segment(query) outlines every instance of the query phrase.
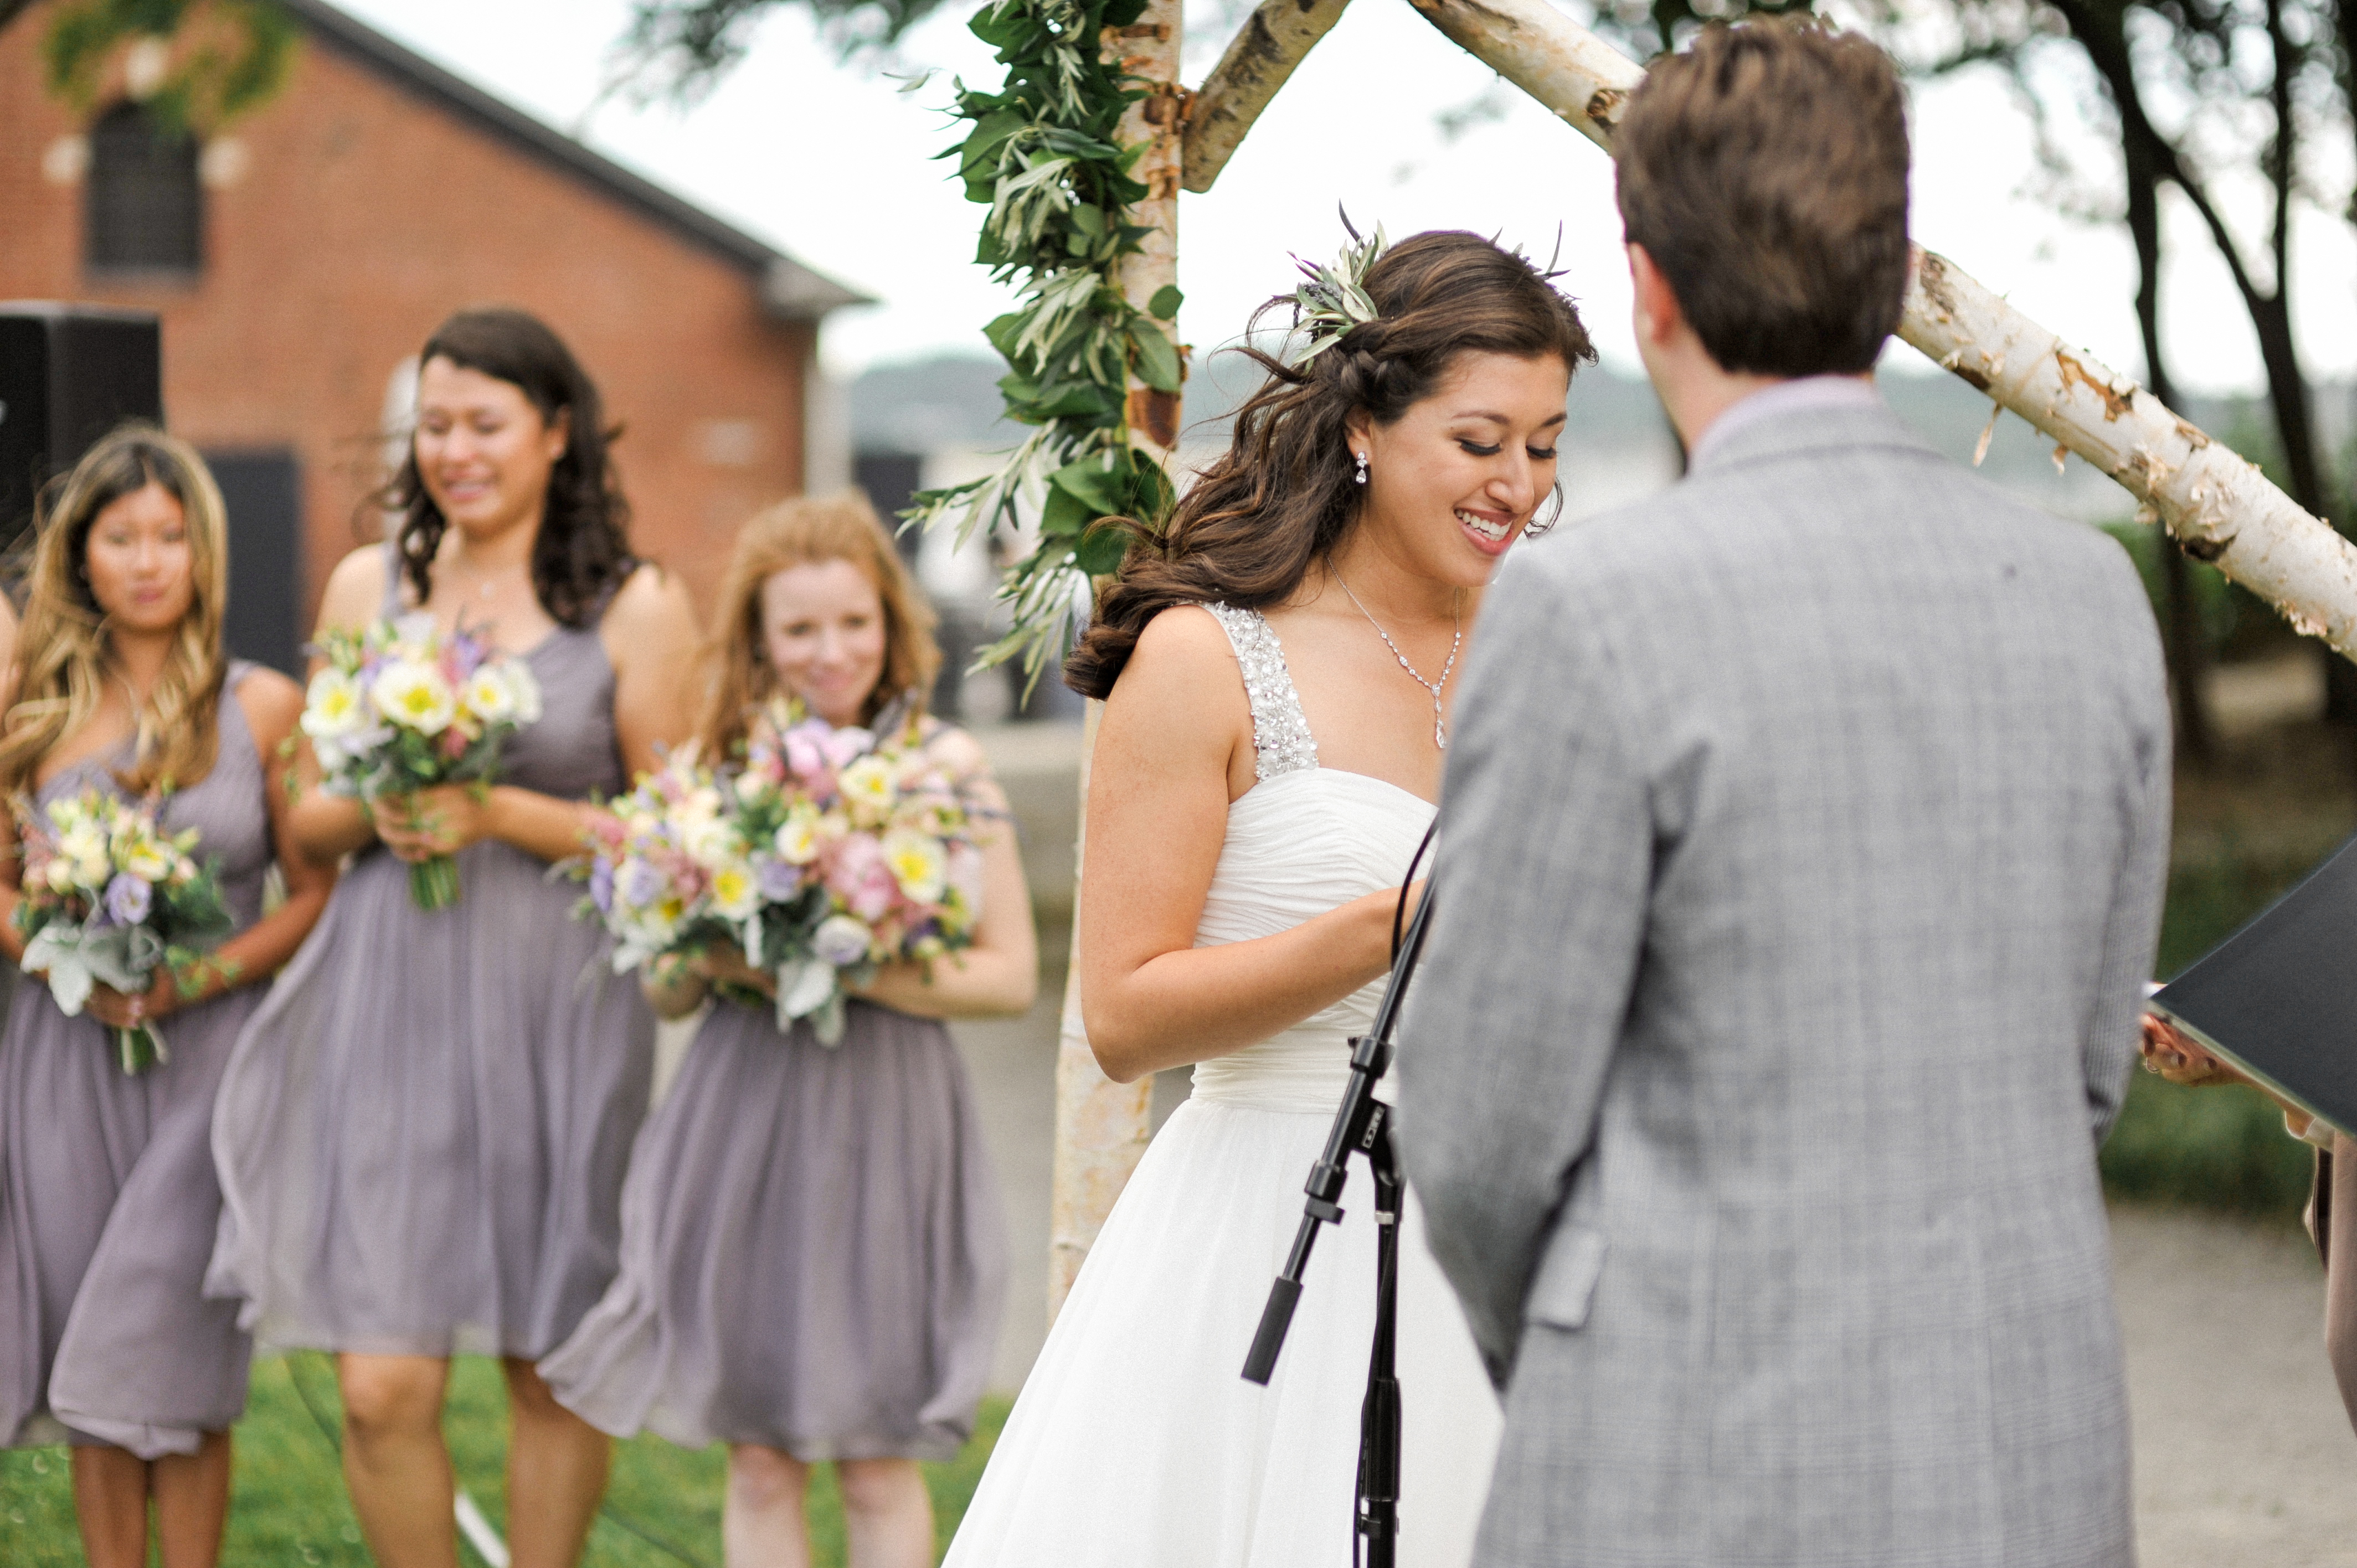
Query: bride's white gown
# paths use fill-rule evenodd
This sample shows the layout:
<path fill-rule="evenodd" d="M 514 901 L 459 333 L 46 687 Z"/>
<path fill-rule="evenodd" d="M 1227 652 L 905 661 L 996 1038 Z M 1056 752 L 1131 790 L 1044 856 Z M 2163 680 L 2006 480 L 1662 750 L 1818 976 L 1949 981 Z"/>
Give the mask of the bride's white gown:
<path fill-rule="evenodd" d="M 1275 1379 L 1263 1390 L 1240 1376 L 1266 1295 L 1303 1216 L 1303 1187 L 1345 1086 L 1350 1036 L 1365 1031 L 1381 994 L 1380 982 L 1270 1039 L 1194 1068 L 1192 1093 L 1154 1140 L 1109 1217 L 1021 1392 L 944 1564 L 946 1568 L 1333 1568 L 1350 1563 L 1360 1411 L 1371 1348 L 1375 1253 L 1371 1178 L 1354 1160 L 1341 1224 L 1320 1236 Z M 1422 799 L 1372 777 L 1319 767 L 1275 635 L 1257 613 L 1211 606 L 1238 651 L 1254 720 L 1258 781 L 1234 802 L 1196 940 L 1200 947 L 1275 934 L 1359 896 L 1399 884 L 1434 811 Z M 1458 1568 L 1469 1561 L 1499 1436 L 1501 1413 L 1455 1300 L 1427 1251 L 1412 1193 L 1402 1244 L 1398 1355 L 1405 1420 L 1400 1562 L 1404 1568 Z"/>

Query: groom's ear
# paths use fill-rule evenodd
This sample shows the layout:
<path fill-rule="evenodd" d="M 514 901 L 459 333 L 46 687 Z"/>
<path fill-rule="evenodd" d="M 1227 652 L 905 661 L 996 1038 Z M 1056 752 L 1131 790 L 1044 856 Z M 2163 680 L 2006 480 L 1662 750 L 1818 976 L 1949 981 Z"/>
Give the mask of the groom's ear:
<path fill-rule="evenodd" d="M 1632 325 L 1641 343 L 1665 349 L 1671 346 L 1687 325 L 1685 315 L 1669 282 L 1643 245 L 1631 242 L 1625 245 L 1633 289 Z"/>

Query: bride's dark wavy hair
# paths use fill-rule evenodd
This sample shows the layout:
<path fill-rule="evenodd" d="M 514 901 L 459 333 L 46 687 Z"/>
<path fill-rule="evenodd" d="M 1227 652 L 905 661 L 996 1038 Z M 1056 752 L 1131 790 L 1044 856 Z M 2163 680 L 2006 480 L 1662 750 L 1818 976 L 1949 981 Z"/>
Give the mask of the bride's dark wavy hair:
<path fill-rule="evenodd" d="M 1361 408 L 1379 424 L 1391 425 L 1444 379 L 1458 358 L 1472 351 L 1560 360 L 1569 373 L 1597 356 L 1574 305 L 1523 256 L 1467 231 L 1429 231 L 1402 241 L 1369 267 L 1363 284 L 1380 319 L 1357 326 L 1298 368 L 1249 347 L 1235 349 L 1260 363 L 1269 378 L 1236 414 L 1231 447 L 1201 472 L 1158 537 L 1135 529 L 1123 565 L 1100 595 L 1093 619 L 1065 664 L 1066 683 L 1087 696 L 1108 696 L 1148 621 L 1168 607 L 1212 601 L 1257 609 L 1286 601 L 1356 523 L 1361 494 L 1346 437 L 1346 419 Z M 1286 294 L 1269 300 L 1252 317 L 1254 332 L 1267 312 L 1294 303 Z"/>

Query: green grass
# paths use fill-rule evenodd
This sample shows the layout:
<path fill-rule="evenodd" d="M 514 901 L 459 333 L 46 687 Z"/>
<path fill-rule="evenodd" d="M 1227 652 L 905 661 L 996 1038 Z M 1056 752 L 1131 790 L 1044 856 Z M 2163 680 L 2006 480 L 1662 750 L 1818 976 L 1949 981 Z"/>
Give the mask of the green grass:
<path fill-rule="evenodd" d="M 340 1423 L 333 1374 L 326 1356 L 303 1353 L 256 1361 L 246 1418 L 238 1424 L 231 1508 L 223 1563 L 359 1568 L 371 1563 L 345 1491 L 337 1453 L 301 1396 L 307 1392 L 331 1431 Z M 676 1546 L 687 1561 L 718 1568 L 724 1450 L 686 1451 L 646 1435 L 618 1445 L 606 1508 L 591 1534 L 585 1568 L 686 1568 L 682 1557 L 649 1542 L 629 1526 Z M 66 1449 L 0 1450 L 0 1563 L 10 1568 L 78 1568 L 84 1563 L 73 1520 Z M 507 1404 L 498 1368 L 489 1360 L 462 1358 L 455 1366 L 445 1424 L 458 1477 L 496 1525 L 503 1518 Z M 983 1406 L 976 1435 L 954 1462 L 924 1466 L 935 1506 L 939 1544 L 947 1547 L 1006 1413 L 1006 1401 L 993 1398 Z M 843 1514 L 830 1469 L 813 1485 L 811 1512 L 818 1563 L 844 1562 Z"/>

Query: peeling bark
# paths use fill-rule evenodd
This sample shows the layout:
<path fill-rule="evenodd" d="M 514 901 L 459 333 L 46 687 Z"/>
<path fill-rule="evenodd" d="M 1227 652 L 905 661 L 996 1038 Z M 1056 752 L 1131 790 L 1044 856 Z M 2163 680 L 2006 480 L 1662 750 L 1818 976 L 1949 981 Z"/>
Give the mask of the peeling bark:
<path fill-rule="evenodd" d="M 1643 68 L 1542 0 L 1409 0 L 1441 32 L 1541 102 L 1575 129 L 1607 150 L 1629 94 L 1643 77 Z"/>
<path fill-rule="evenodd" d="M 1102 704 L 1092 699 L 1085 722 L 1079 781 L 1081 844 L 1076 854 L 1073 940 L 1060 1023 L 1056 1079 L 1056 1126 L 1051 1189 L 1049 1316 L 1052 1322 L 1115 1199 L 1142 1155 L 1149 1135 L 1151 1079 L 1116 1086 L 1101 1071 L 1086 1037 L 1081 999 L 1079 864 L 1085 848 L 1085 816 L 1091 764 Z M 1122 273 L 1123 294 L 1142 309 L 1177 279 L 1176 231 L 1186 93 L 1178 82 L 1181 0 L 1152 0 L 1136 25 L 1108 31 L 1104 45 L 1149 91 L 1125 113 L 1118 134 L 1124 146 L 1145 145 L 1134 170 L 1148 195 L 1126 213 L 1127 221 L 1149 228 L 1140 252 L 1125 259 Z M 1133 375 L 1126 393 L 1132 441 L 1169 467 L 1180 427 L 1180 399 L 1146 387 Z M 1177 342 L 1175 320 L 1159 322 Z"/>
<path fill-rule="evenodd" d="M 1265 0 L 1238 32 L 1210 77 L 1195 93 L 1185 134 L 1182 188 L 1195 193 L 1209 191 L 1254 122 L 1313 46 L 1336 24 L 1348 0 Z"/>
<path fill-rule="evenodd" d="M 2185 550 L 2269 601 L 2295 628 L 2357 660 L 2357 547 L 2287 496 L 2250 464 L 2176 414 L 2134 382 L 2063 347 L 2057 338 L 1944 260 L 1918 248 L 1900 337 L 2114 478 L 2164 523 Z M 1642 69 L 1542 0 L 1409 0 L 1441 31 L 1601 145 L 1607 146 L 1627 93 L 1642 77 Z"/>
<path fill-rule="evenodd" d="M 2281 492 L 2253 465 L 2174 413 L 2149 392 L 2082 355 L 2064 349 L 2056 338 L 1935 254 L 1919 251 L 1900 336 L 2119 482 L 2197 559 L 2209 562 L 2276 607 L 2295 628 L 2357 659 L 2357 548 Z"/>

